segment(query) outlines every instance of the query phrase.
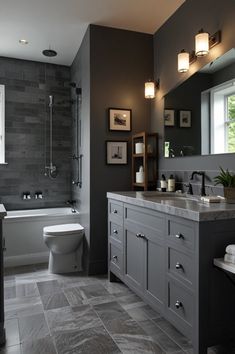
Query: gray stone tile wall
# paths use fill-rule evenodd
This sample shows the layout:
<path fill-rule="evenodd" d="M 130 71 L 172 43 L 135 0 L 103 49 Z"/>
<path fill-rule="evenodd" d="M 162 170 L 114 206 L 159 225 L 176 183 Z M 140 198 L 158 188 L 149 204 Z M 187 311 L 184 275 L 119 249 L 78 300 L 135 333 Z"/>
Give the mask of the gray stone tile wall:
<path fill-rule="evenodd" d="M 5 84 L 6 105 L 5 109 L 6 141 L 6 159 L 7 165 L 0 165 L 0 200 L 8 210 L 15 209 L 26 209 L 46 207 L 64 206 L 66 201 L 71 198 L 71 127 L 72 123 L 71 112 L 70 81 L 70 68 L 64 66 L 0 57 L 0 84 Z M 58 177 L 52 180 L 44 176 L 45 157 L 47 153 L 49 163 L 49 95 L 54 95 L 53 134 L 53 160 L 58 169 Z M 31 193 L 32 199 L 28 201 L 22 201 L 22 193 L 27 191 Z M 44 198 L 40 200 L 34 200 L 35 191 L 42 191 Z"/>

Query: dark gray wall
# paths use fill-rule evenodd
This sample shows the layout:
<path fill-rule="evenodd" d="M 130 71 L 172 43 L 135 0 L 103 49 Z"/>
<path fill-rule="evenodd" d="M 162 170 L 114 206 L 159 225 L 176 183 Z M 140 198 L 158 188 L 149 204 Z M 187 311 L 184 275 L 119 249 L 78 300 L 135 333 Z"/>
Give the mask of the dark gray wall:
<path fill-rule="evenodd" d="M 154 75 L 156 79 L 160 77 L 161 87 L 154 102 L 151 117 L 151 130 L 158 131 L 161 137 L 160 144 L 160 158 L 159 163 L 160 169 L 166 172 L 172 171 L 177 175 L 179 171 L 188 171 L 197 169 L 206 170 L 208 175 L 212 175 L 217 172 L 219 166 L 234 170 L 235 158 L 234 154 L 225 154 L 209 156 L 199 156 L 169 159 L 163 158 L 163 123 L 164 95 L 186 79 L 216 57 L 223 54 L 235 46 L 235 41 L 234 37 L 235 27 L 234 15 L 235 11 L 235 2 L 232 0 L 226 0 L 222 1 L 218 0 L 200 0 L 196 1 L 192 0 L 187 0 L 176 12 L 154 35 Z M 190 50 L 194 49 L 194 37 L 198 30 L 202 27 L 211 34 L 218 30 L 222 30 L 222 43 L 213 49 L 207 57 L 199 59 L 191 66 L 189 72 L 185 74 L 181 74 L 177 72 L 177 54 L 183 48 Z M 213 183 L 208 181 L 211 186 Z"/>
<path fill-rule="evenodd" d="M 91 145 L 90 136 L 90 28 L 88 28 L 78 52 L 71 67 L 71 79 L 78 87 L 82 88 L 82 95 L 79 107 L 79 119 L 81 119 L 81 147 L 78 152 L 83 155 L 82 164 L 82 189 L 74 185 L 72 188 L 72 195 L 77 204 L 77 207 L 80 213 L 80 222 L 85 228 L 85 241 L 86 239 L 84 250 L 84 267 L 87 268 L 89 260 L 90 234 L 90 143 Z M 72 115 L 73 113 L 73 153 L 76 153 L 76 134 L 80 133 L 75 131 L 77 127 L 77 112 L 76 101 L 73 105 Z M 76 180 L 78 176 L 78 161 L 73 161 L 72 166 L 72 171 L 73 179 Z M 76 100 L 75 90 L 71 88 L 72 99 Z"/>
<path fill-rule="evenodd" d="M 130 160 L 131 146 L 130 140 L 132 134 L 145 130 L 149 132 L 150 124 L 150 102 L 144 98 L 144 82 L 152 76 L 153 64 L 153 39 L 152 35 L 92 25 L 91 28 L 91 237 L 90 268 L 92 272 L 105 270 L 107 255 L 107 206 L 106 191 L 112 191 L 131 190 L 131 158 Z M 110 132 L 108 129 L 108 107 L 113 107 L 128 108 L 132 109 L 132 130 L 130 133 L 126 132 Z M 106 165 L 106 140 L 129 140 L 128 146 L 129 152 L 128 166 L 118 166 Z"/>
<path fill-rule="evenodd" d="M 144 99 L 144 82 L 152 75 L 153 67 L 153 36 L 139 33 L 92 25 L 88 29 L 72 67 L 72 81 L 76 81 L 82 89 L 81 118 L 82 122 L 82 143 L 81 152 L 83 156 L 83 185 L 81 189 L 73 186 L 73 195 L 76 200 L 81 216 L 81 223 L 86 227 L 86 243 L 88 255 L 84 256 L 88 263 L 89 273 L 101 273 L 106 271 L 107 255 L 107 206 L 106 191 L 131 190 L 131 183 L 130 138 L 133 133 L 150 129 L 150 102 Z M 108 132 L 108 107 L 132 108 L 132 132 Z M 119 140 L 129 140 L 128 166 L 106 166 L 106 140 Z M 75 165 L 72 169 L 76 175 Z"/>
<path fill-rule="evenodd" d="M 0 57 L 0 84 L 5 84 L 6 102 L 6 114 L 5 118 L 6 128 L 6 159 L 7 165 L 0 165 L 0 191 L 1 201 L 7 209 L 23 209 L 54 206 L 64 206 L 66 201 L 71 198 L 71 190 L 70 186 L 71 174 L 71 149 L 70 145 L 71 137 L 71 122 L 70 91 L 67 84 L 70 80 L 70 68 L 63 66 Z M 55 102 L 54 113 L 54 131 L 53 142 L 54 162 L 58 168 L 59 173 L 56 179 L 52 180 L 44 176 L 45 154 L 45 142 L 47 141 L 45 133 L 45 121 L 48 125 L 48 95 L 54 95 Z M 44 196 L 43 200 L 22 201 L 22 193 L 26 191 L 30 191 L 33 196 L 36 191 L 42 191 Z"/>

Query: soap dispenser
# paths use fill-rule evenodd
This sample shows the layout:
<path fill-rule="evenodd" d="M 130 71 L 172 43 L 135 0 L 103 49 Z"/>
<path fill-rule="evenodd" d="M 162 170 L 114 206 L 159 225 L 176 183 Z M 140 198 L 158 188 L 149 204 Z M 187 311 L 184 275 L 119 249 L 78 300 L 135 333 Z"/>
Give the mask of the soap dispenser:
<path fill-rule="evenodd" d="M 171 192 L 175 192 L 175 180 L 172 174 L 171 174 L 168 180 L 168 191 Z"/>
<path fill-rule="evenodd" d="M 160 187 L 162 192 L 166 192 L 167 188 L 167 183 L 166 178 L 164 174 L 162 174 L 162 177 L 160 181 Z"/>

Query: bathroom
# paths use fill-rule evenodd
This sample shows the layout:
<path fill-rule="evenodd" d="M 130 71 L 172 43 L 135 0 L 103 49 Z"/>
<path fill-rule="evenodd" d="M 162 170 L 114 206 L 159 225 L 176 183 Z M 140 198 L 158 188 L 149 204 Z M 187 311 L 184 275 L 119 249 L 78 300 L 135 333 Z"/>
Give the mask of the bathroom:
<path fill-rule="evenodd" d="M 71 44 L 67 45 L 53 10 L 39 7 L 40 18 L 53 19 L 51 25 L 58 25 L 58 33 L 65 41 L 59 46 L 49 31 L 48 40 L 39 39 L 38 45 L 34 43 L 32 18 L 28 32 L 24 29 L 14 32 L 11 25 L 17 16 L 26 18 L 27 10 L 17 8 L 11 17 L 12 5 L 3 5 L 1 37 L 5 31 L 6 17 L 13 42 L 3 39 L 0 61 L 0 85 L 5 85 L 5 159 L 0 165 L 0 192 L 1 202 L 9 213 L 13 211 L 38 210 L 64 209 L 64 215 L 47 215 L 46 226 L 65 223 L 79 223 L 84 227 L 82 267 L 84 271 L 77 279 L 75 275 L 61 276 L 49 274 L 44 264 L 48 262 L 49 252 L 43 241 L 42 231 L 38 251 L 33 243 L 30 249 L 29 239 L 23 241 L 13 237 L 11 243 L 15 253 L 9 254 L 8 241 L 6 236 L 4 256 L 6 268 L 5 294 L 5 322 L 7 342 L 3 353 L 37 353 L 39 349 L 51 354 L 68 352 L 86 353 L 104 343 L 107 352 L 129 352 L 184 353 L 193 350 L 183 337 L 139 299 L 122 283 L 109 283 L 106 278 L 108 262 L 107 200 L 106 192 L 131 191 L 131 136 L 142 131 L 158 132 L 158 181 L 163 173 L 168 177 L 172 174 L 176 177 L 177 187 L 190 183 L 190 176 L 193 171 L 205 171 L 206 194 L 222 194 L 221 188 L 214 186 L 213 177 L 218 174 L 220 166 L 234 172 L 234 154 L 221 154 L 164 158 L 164 125 L 163 116 L 165 95 L 211 61 L 234 48 L 234 20 L 235 6 L 233 0 L 172 1 L 172 8 L 165 11 L 157 27 L 150 0 L 148 16 L 152 16 L 150 21 L 142 21 L 140 15 L 136 15 L 138 26 L 94 18 L 82 24 L 81 36 L 67 32 L 68 39 L 71 34 Z M 128 314 L 136 334 L 144 339 L 123 344 L 117 333 L 105 335 L 101 312 L 104 297 L 114 302 L 119 298 L 117 305 L 124 317 Z M 221 42 L 207 57 L 199 59 L 191 65 L 189 71 L 182 74 L 177 71 L 177 55 L 183 49 L 190 51 L 194 49 L 194 37 L 200 28 L 212 34 L 221 30 Z M 51 332 L 51 325 L 56 315 L 56 307 L 49 308 L 50 316 L 44 315 L 48 294 L 58 294 L 62 305 L 58 314 L 71 320 L 69 345 L 65 346 L 66 334 L 62 341 L 59 337 L 59 328 Z M 110 132 L 108 124 L 108 110 L 111 106 L 132 109 L 132 128 L 130 132 Z M 113 166 L 106 164 L 106 141 L 128 141 L 128 161 L 126 165 Z M 91 318 L 96 325 L 89 325 L 90 347 L 79 346 L 85 327 L 76 325 L 82 313 Z M 56 167 L 56 175 L 50 176 L 46 168 L 50 163 L 50 96 L 53 96 L 53 137 L 52 162 Z M 149 79 L 160 80 L 155 99 L 147 100 L 144 96 L 144 83 Z M 22 330 L 36 321 L 43 323 L 43 333 L 37 333 L 34 339 Z M 200 194 L 201 179 L 198 175 L 191 183 L 195 194 Z M 19 296 L 23 285 L 31 283 L 31 296 Z M 41 52 L 50 47 L 58 53 L 56 57 L 44 57 Z M 68 311 L 70 302 L 75 307 L 84 306 L 76 316 Z M 74 21 L 78 13 L 70 8 L 70 22 Z M 73 201 L 77 213 L 73 213 L 68 201 Z M 57 12 L 66 13 L 66 9 L 60 4 Z M 46 281 L 50 282 L 51 290 L 43 289 Z M 29 228 L 28 220 L 25 216 L 23 229 Z M 18 43 L 23 38 L 30 42 L 25 45 Z M 152 21 L 153 28 L 143 27 Z M 217 348 L 210 349 L 210 353 L 219 352 Z M 16 311 L 17 300 L 21 309 Z M 163 2 L 159 1 L 159 8 L 163 7 Z M 30 228 L 34 227 L 33 216 Z M 23 242 L 27 242 L 26 253 Z M 151 340 L 151 329 L 155 331 Z M 103 337 L 99 343 L 97 336 Z M 25 298 L 29 309 L 27 313 Z M 18 220 L 14 223 L 18 229 Z M 37 287 L 35 283 L 44 283 Z M 19 256 L 18 249 L 23 250 Z M 33 47 L 36 54 L 32 54 Z M 30 199 L 23 196 L 30 195 Z"/>

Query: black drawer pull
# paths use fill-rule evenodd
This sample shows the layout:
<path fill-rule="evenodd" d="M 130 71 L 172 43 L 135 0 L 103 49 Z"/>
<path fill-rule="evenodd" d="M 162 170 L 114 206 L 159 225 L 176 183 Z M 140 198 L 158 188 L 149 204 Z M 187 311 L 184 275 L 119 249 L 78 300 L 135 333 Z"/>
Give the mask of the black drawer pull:
<path fill-rule="evenodd" d="M 117 209 L 114 209 L 112 212 L 113 214 L 117 214 L 118 213 Z"/>
<path fill-rule="evenodd" d="M 112 258 L 113 258 L 113 261 L 117 262 L 118 258 L 115 254 Z"/>
<path fill-rule="evenodd" d="M 176 269 L 183 269 L 183 267 L 178 261 L 175 266 Z"/>
<path fill-rule="evenodd" d="M 118 232 L 115 228 L 113 231 L 113 234 L 118 234 Z"/>
<path fill-rule="evenodd" d="M 175 304 L 176 309 L 178 309 L 182 307 L 183 306 L 181 302 L 178 300 L 177 300 Z"/>
<path fill-rule="evenodd" d="M 184 239 L 183 235 L 180 233 L 178 233 L 174 236 L 178 239 Z"/>

